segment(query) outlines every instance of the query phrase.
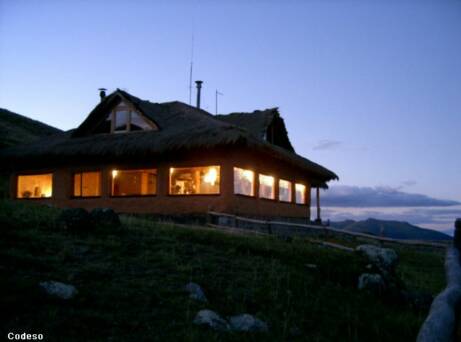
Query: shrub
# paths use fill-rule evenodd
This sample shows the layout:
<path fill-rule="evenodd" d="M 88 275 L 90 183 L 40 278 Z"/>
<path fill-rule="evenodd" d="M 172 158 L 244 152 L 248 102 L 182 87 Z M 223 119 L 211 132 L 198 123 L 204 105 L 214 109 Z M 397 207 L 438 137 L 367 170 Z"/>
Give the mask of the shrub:
<path fill-rule="evenodd" d="M 91 216 L 85 209 L 81 208 L 69 208 L 63 210 L 59 216 L 57 220 L 58 226 L 63 229 L 70 231 L 79 232 L 87 231 L 91 230 L 93 226 Z"/>
<path fill-rule="evenodd" d="M 121 225 L 120 219 L 118 214 L 114 210 L 110 208 L 97 208 L 92 210 L 90 214 L 93 224 L 97 227 L 111 229 L 119 229 Z"/>

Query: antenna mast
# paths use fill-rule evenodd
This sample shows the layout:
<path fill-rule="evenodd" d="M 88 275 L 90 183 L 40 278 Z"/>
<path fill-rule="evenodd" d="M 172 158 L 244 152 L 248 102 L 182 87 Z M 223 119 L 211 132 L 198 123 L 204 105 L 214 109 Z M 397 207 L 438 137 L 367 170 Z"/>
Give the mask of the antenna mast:
<path fill-rule="evenodd" d="M 190 71 L 189 80 L 189 105 L 193 104 L 192 103 L 192 88 L 193 70 L 193 66 L 194 48 L 194 34 L 192 34 L 192 38 L 191 53 Z"/>
<path fill-rule="evenodd" d="M 215 94 L 215 113 L 217 116 L 218 112 L 218 95 L 223 95 L 225 94 L 221 93 L 216 89 Z"/>

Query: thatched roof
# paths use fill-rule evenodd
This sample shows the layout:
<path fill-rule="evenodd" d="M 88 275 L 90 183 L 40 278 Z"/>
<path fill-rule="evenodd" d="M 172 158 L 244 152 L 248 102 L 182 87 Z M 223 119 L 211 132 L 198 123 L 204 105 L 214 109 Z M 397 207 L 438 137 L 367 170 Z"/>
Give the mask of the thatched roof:
<path fill-rule="evenodd" d="M 267 109 L 263 111 L 257 110 L 251 113 L 232 113 L 225 115 L 218 115 L 215 117 L 222 121 L 233 124 L 233 125 L 244 128 L 257 137 L 261 139 L 266 140 L 278 146 L 280 146 L 292 152 L 295 152 L 293 147 L 288 137 L 288 135 L 284 121 L 280 116 L 278 108 L 273 108 L 271 109 Z"/>
<path fill-rule="evenodd" d="M 68 163 L 76 159 L 85 160 L 117 160 L 121 158 L 138 159 L 155 155 L 165 155 L 180 151 L 198 149 L 209 149 L 228 146 L 240 146 L 255 149 L 291 164 L 307 172 L 317 184 L 321 185 L 330 180 L 338 178 L 336 174 L 329 170 L 282 147 L 273 144 L 263 139 L 253 132 L 251 128 L 241 127 L 229 122 L 233 120 L 222 120 L 223 116 L 216 117 L 204 111 L 180 102 L 154 103 L 137 98 L 121 90 L 118 90 L 108 96 L 94 109 L 77 129 L 70 131 L 29 144 L 10 148 L 0 151 L 0 158 L 4 163 L 14 164 L 18 167 L 39 163 L 64 162 Z M 101 133 L 97 135 L 93 133 L 94 128 L 105 119 L 110 109 L 122 100 L 129 101 L 142 114 L 157 124 L 159 131 L 144 131 L 114 134 Z M 242 114 L 232 116 L 237 117 Z"/>
<path fill-rule="evenodd" d="M 43 137 L 52 135 L 63 131 L 40 122 L 10 111 L 9 110 L 0 108 L 0 148 L 16 145 L 33 141 Z"/>

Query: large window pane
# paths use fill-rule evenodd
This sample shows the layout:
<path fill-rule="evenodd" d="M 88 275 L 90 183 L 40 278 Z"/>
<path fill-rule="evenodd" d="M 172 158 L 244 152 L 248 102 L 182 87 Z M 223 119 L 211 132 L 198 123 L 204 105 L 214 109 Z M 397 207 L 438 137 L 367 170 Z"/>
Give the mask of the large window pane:
<path fill-rule="evenodd" d="M 74 197 L 95 197 L 101 195 L 101 174 L 98 170 L 93 172 L 83 172 L 74 174 Z"/>
<path fill-rule="evenodd" d="M 250 170 L 241 169 L 241 168 L 234 167 L 234 194 L 240 194 L 250 196 L 254 196 L 254 172 Z"/>
<path fill-rule="evenodd" d="M 136 112 L 132 111 L 131 114 L 131 123 L 130 127 L 131 131 L 144 130 L 148 130 L 152 129 L 152 126 L 143 118 L 138 114 Z"/>
<path fill-rule="evenodd" d="M 279 182 L 279 200 L 282 201 L 287 202 L 291 202 L 292 200 L 292 183 L 288 181 L 280 179 Z"/>
<path fill-rule="evenodd" d="M 170 194 L 177 195 L 204 194 L 220 194 L 220 166 L 208 166 L 206 167 L 174 168 L 170 168 Z"/>
<path fill-rule="evenodd" d="M 275 198 L 274 177 L 261 174 L 259 176 L 259 196 L 260 198 L 273 199 Z"/>
<path fill-rule="evenodd" d="M 27 175 L 19 175 L 17 181 L 17 198 L 48 198 L 52 196 L 52 175 L 50 172 L 49 174 Z"/>
<path fill-rule="evenodd" d="M 296 203 L 299 204 L 305 204 L 306 202 L 306 186 L 302 184 L 297 183 L 295 186 L 296 194 Z"/>
<path fill-rule="evenodd" d="M 152 195 L 156 194 L 157 180 L 157 171 L 154 169 L 141 169 L 137 170 L 113 170 L 111 175 L 112 181 L 111 192 L 112 196 L 135 196 Z"/>
<path fill-rule="evenodd" d="M 117 110 L 115 113 L 115 121 L 114 130 L 117 131 L 126 131 L 128 130 L 129 112 L 128 110 Z"/>

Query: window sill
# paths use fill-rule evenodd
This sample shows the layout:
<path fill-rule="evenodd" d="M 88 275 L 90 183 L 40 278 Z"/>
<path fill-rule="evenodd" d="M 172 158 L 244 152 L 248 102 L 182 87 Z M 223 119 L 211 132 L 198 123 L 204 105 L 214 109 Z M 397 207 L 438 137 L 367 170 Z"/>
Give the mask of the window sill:
<path fill-rule="evenodd" d="M 254 199 L 257 197 L 253 195 L 248 195 L 244 194 L 234 193 L 235 196 L 243 197 L 244 198 L 249 198 Z"/>
<path fill-rule="evenodd" d="M 82 199 L 95 199 L 103 197 L 101 196 L 71 196 L 71 199 L 77 199 L 75 200 Z"/>
<path fill-rule="evenodd" d="M 108 197 L 112 199 L 125 198 L 146 198 L 155 197 L 158 195 L 156 194 L 139 195 L 141 194 L 137 195 L 111 195 Z"/>
<path fill-rule="evenodd" d="M 213 196 L 219 196 L 222 194 L 218 193 L 213 193 L 215 194 L 168 194 L 169 197 L 192 197 Z"/>

